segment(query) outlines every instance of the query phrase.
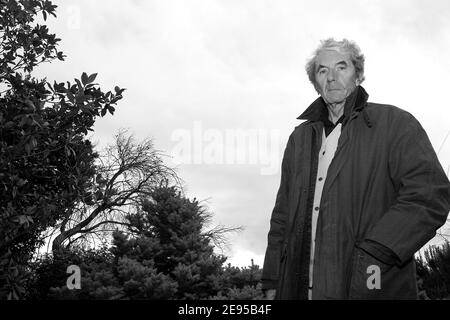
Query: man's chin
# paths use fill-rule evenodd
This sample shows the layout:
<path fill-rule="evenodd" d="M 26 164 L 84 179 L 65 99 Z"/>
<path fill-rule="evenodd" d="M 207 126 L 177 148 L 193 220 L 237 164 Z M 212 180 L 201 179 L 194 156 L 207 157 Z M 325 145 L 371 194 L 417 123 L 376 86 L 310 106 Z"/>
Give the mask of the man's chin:
<path fill-rule="evenodd" d="M 324 99 L 327 104 L 332 104 L 334 105 L 344 103 L 346 99 L 346 97 L 326 97 Z"/>

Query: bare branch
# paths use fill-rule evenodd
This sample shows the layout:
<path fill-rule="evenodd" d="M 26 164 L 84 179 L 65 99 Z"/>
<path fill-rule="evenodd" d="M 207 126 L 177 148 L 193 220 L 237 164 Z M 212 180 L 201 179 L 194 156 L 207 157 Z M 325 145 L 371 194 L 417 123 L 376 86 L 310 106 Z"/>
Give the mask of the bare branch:
<path fill-rule="evenodd" d="M 220 226 L 216 226 L 212 229 L 204 233 L 205 236 L 209 238 L 216 247 L 222 250 L 228 245 L 228 240 L 227 236 L 231 233 L 237 233 L 242 231 L 245 229 L 241 226 L 237 227 L 228 227 L 222 226 L 218 225 Z"/>
<path fill-rule="evenodd" d="M 131 208 L 141 205 L 141 198 L 150 197 L 153 190 L 165 182 L 171 181 L 175 184 L 179 184 L 179 179 L 174 170 L 164 165 L 159 151 L 155 150 L 151 139 L 146 139 L 141 142 L 135 142 L 133 135 L 124 130 L 120 130 L 115 136 L 115 140 L 113 144 L 106 147 L 100 154 L 99 160 L 96 164 L 97 174 L 92 180 L 92 187 L 85 196 L 80 198 L 78 204 L 63 218 L 62 222 L 58 227 L 60 233 L 53 241 L 53 250 L 59 249 L 65 241 L 70 245 L 74 243 L 73 237 L 80 234 L 86 235 L 90 233 L 104 232 L 107 225 L 127 226 L 125 219 Z"/>
<path fill-rule="evenodd" d="M 121 225 L 129 227 L 133 226 L 132 225 L 128 223 L 116 221 L 114 220 L 104 220 L 106 221 L 102 221 L 96 224 L 91 227 L 80 231 L 82 233 L 88 233 L 96 229 L 102 225 L 108 224 Z M 104 231 L 103 229 L 102 231 Z"/>

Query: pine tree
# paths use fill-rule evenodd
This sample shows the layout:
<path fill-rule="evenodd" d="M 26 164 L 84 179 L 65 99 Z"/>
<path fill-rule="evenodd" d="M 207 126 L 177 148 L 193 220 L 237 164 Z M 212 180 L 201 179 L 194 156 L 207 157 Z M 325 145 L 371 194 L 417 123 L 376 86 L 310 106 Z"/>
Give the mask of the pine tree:
<path fill-rule="evenodd" d="M 450 242 L 447 241 L 440 246 L 430 246 L 424 253 L 424 259 L 421 255 L 416 259 L 417 273 L 420 279 L 420 285 L 426 293 L 425 296 L 434 299 L 450 299 Z"/>
<path fill-rule="evenodd" d="M 226 258 L 214 252 L 214 247 L 211 243 L 211 238 L 202 231 L 211 216 L 201 207 L 196 199 L 190 200 L 185 197 L 174 187 L 162 187 L 154 191 L 150 200 L 144 202 L 142 211 L 129 217 L 130 223 L 134 226 L 133 231 L 139 235 L 133 238 L 125 238 L 119 234 L 115 234 L 114 247 L 115 256 L 126 256 L 141 264 L 149 260 L 153 261 L 155 269 L 177 283 L 177 290 L 172 297 L 178 299 L 205 299 L 217 293 L 221 287 L 221 281 L 222 266 Z"/>
<path fill-rule="evenodd" d="M 262 269 L 253 263 L 247 268 L 240 268 L 224 265 L 227 258 L 214 252 L 213 238 L 214 234 L 205 229 L 211 216 L 197 201 L 188 199 L 175 187 L 161 186 L 152 191 L 147 200 L 143 201 L 141 209 L 127 217 L 129 228 L 114 232 L 112 247 L 96 254 L 95 250 L 91 252 L 84 251 L 54 259 L 48 263 L 40 262 L 37 278 L 46 280 L 36 281 L 34 287 L 40 282 L 40 296 L 49 299 L 206 299 L 262 299 L 262 293 L 259 284 Z M 69 264 L 79 264 L 82 271 L 81 290 L 70 291 L 65 284 L 64 271 Z M 46 274 L 52 270 L 57 277 L 50 279 Z"/>

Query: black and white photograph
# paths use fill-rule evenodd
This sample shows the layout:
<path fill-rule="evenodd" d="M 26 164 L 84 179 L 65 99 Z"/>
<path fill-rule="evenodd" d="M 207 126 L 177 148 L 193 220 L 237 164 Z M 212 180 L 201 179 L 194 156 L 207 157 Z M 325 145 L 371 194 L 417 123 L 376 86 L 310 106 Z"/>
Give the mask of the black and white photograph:
<path fill-rule="evenodd" d="M 181 319 L 230 318 L 278 318 L 280 300 L 289 300 L 289 311 L 308 304 L 308 300 L 450 300 L 450 89 L 450 2 L 443 0 L 341 0 L 239 0 L 0 0 L 0 300 L 45 301 L 156 300 Z"/>

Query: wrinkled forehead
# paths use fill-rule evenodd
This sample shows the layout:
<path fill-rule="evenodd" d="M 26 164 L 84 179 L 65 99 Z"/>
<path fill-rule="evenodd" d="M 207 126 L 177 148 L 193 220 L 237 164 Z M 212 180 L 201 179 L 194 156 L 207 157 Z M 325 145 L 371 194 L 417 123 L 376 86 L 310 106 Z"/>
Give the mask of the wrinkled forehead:
<path fill-rule="evenodd" d="M 332 66 L 342 61 L 344 61 L 348 63 L 348 64 L 352 64 L 351 60 L 351 56 L 349 52 L 346 50 L 339 47 L 333 47 L 331 48 L 326 48 L 321 50 L 318 54 L 316 58 L 316 68 L 320 65 L 328 66 Z"/>

